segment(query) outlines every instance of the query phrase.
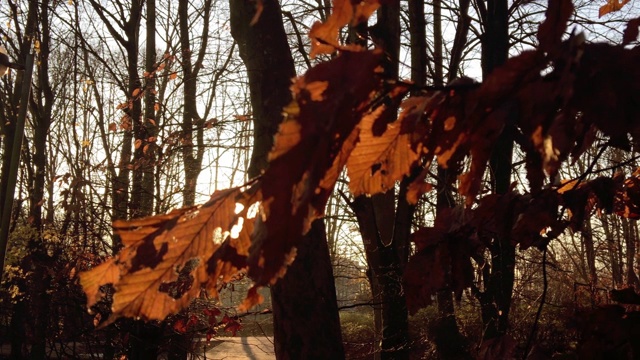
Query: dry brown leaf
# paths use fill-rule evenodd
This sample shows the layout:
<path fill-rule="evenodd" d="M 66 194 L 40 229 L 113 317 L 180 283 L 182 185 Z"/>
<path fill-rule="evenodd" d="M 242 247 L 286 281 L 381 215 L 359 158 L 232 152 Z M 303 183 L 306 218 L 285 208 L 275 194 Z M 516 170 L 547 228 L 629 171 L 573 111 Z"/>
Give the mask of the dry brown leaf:
<path fill-rule="evenodd" d="M 79 277 L 81 286 L 82 286 L 87 296 L 87 305 L 89 308 L 98 302 L 102 296 L 100 293 L 100 287 L 105 284 L 115 283 L 119 280 L 120 270 L 118 265 L 113 258 L 93 268 L 91 271 L 80 273 Z"/>
<path fill-rule="evenodd" d="M 607 0 L 607 4 L 604 5 L 600 7 L 599 12 L 599 17 L 601 17 L 612 12 L 615 12 L 620 10 L 631 0 L 624 0 L 620 1 L 616 0 Z"/>
<path fill-rule="evenodd" d="M 214 288 L 217 277 L 211 277 L 206 264 L 244 212 L 236 213 L 237 204 L 241 199 L 242 191 L 238 188 L 215 192 L 210 201 L 201 206 L 177 210 L 170 213 L 131 221 L 119 221 L 114 223 L 114 229 L 120 235 L 125 247 L 116 257 L 108 262 L 80 275 L 82 284 L 88 295 L 90 306 L 98 300 L 98 290 L 101 285 L 112 284 L 116 290 L 113 297 L 112 314 L 103 325 L 107 324 L 122 316 L 160 320 L 183 309 L 200 293 L 201 285 L 208 284 L 207 288 Z"/>
<path fill-rule="evenodd" d="M 380 5 L 378 0 L 353 1 L 351 0 L 334 0 L 332 12 L 328 19 L 323 23 L 317 22 L 312 25 L 309 35 L 311 39 L 311 50 L 310 55 L 312 58 L 321 54 L 332 54 L 336 49 L 341 48 L 338 37 L 340 28 L 348 24 L 354 25 L 366 21 L 371 15 Z M 349 47 L 352 49 L 357 49 L 357 47 Z"/>
<path fill-rule="evenodd" d="M 257 0 L 256 3 L 256 11 L 250 23 L 251 26 L 255 25 L 259 20 L 260 17 L 264 9 L 264 7 L 263 0 Z"/>
<path fill-rule="evenodd" d="M 280 124 L 277 135 L 278 140 L 268 155 L 268 160 L 272 161 L 291 150 L 294 147 L 300 142 L 301 136 L 300 132 L 301 128 L 300 124 L 295 119 L 287 119 Z"/>
<path fill-rule="evenodd" d="M 384 104 L 363 118 L 360 124 L 360 140 L 351 154 L 347 163 L 350 190 L 354 196 L 384 192 L 392 188 L 397 180 L 399 180 L 408 173 L 414 162 L 418 159 L 418 154 L 411 149 L 410 134 L 401 134 L 401 118 L 387 125 L 386 131 L 380 136 L 374 136 L 372 129 L 376 119 L 386 110 Z"/>

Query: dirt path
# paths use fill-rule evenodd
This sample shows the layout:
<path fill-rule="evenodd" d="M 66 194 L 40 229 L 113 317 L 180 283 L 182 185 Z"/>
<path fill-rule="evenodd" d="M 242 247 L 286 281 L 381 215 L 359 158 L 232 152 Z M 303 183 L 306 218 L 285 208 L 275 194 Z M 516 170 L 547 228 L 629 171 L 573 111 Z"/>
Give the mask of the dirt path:
<path fill-rule="evenodd" d="M 238 360 L 242 359 L 257 360 L 274 360 L 275 356 L 273 348 L 273 337 L 228 337 L 213 339 L 206 347 L 206 360 Z"/>

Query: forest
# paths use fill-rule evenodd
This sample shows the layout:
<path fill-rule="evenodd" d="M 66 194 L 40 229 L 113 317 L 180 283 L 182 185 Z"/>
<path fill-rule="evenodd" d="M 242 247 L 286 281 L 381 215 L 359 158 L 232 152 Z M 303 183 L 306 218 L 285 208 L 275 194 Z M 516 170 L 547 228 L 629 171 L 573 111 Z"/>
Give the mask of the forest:
<path fill-rule="evenodd" d="M 640 359 L 640 160 L 635 150 L 640 141 L 640 6 L 628 0 L 357 0 L 193 0 L 189 1 L 9 0 L 0 4 L 1 41 L 11 63 L 0 57 L 0 69 L 9 68 L 0 83 L 0 359 L 215 359 L 220 344 L 234 338 L 267 339 L 271 359 Z"/>

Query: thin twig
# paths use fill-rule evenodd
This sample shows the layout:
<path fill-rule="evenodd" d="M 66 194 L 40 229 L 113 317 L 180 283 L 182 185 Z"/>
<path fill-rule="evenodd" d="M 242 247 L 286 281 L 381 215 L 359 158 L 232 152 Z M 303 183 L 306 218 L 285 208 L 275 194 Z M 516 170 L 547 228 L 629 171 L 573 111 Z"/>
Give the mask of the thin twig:
<path fill-rule="evenodd" d="M 546 300 L 548 285 L 546 263 L 547 247 L 545 247 L 543 251 L 542 263 L 543 279 L 543 291 L 541 297 L 540 303 L 537 311 L 534 323 L 523 354 L 523 360 L 526 360 L 532 344 L 534 338 L 535 338 L 542 310 Z"/>

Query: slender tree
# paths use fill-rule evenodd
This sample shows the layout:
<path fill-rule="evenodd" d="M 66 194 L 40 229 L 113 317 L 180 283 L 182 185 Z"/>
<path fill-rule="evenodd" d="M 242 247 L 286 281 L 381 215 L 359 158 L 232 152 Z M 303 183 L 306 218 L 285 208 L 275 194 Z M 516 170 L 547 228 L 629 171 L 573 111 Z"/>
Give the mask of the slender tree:
<path fill-rule="evenodd" d="M 284 277 L 271 287 L 271 297 L 274 316 L 274 342 L 277 359 L 337 359 L 344 358 L 339 322 L 335 288 L 323 220 L 317 220 L 298 247 L 296 258 Z M 249 173 L 250 178 L 257 176 L 267 167 L 267 155 L 272 145 L 273 135 L 282 119 L 282 109 L 290 102 L 289 83 L 295 72 L 294 65 L 284 29 L 280 6 L 277 0 L 263 1 L 263 12 L 256 17 L 255 3 L 247 0 L 230 0 L 232 34 L 237 43 L 248 73 L 254 126 L 254 144 Z"/>

